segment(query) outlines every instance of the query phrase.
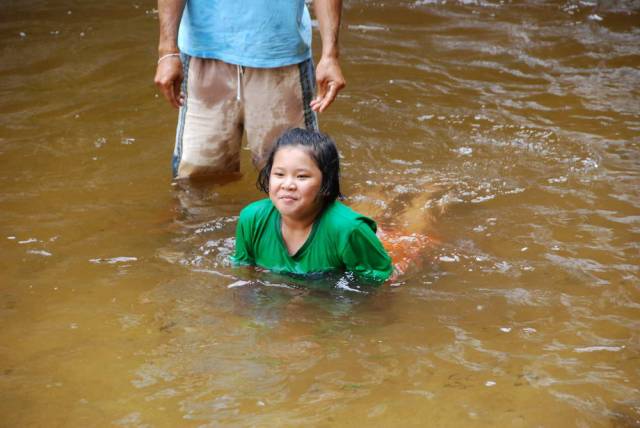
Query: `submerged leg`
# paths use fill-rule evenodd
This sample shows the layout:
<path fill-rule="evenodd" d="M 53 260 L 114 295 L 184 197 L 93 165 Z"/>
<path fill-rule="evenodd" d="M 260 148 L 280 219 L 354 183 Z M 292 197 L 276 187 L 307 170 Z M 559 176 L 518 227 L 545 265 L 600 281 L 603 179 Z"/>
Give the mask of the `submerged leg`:
<path fill-rule="evenodd" d="M 379 232 L 380 239 L 392 258 L 396 274 L 404 274 L 410 266 L 424 259 L 426 251 L 439 241 L 434 237 L 435 224 L 446 209 L 445 196 L 448 189 L 434 184 L 428 184 L 421 192 L 411 197 L 408 202 L 401 201 L 403 206 L 400 212 L 394 215 L 395 226 L 387 230 L 383 229 Z"/>
<path fill-rule="evenodd" d="M 423 191 L 412 198 L 397 218 L 398 224 L 409 233 L 429 234 L 434 230 L 434 226 L 437 221 L 446 211 L 446 205 L 443 197 L 446 193 L 448 189 L 438 185 L 432 184 L 427 184 Z"/>

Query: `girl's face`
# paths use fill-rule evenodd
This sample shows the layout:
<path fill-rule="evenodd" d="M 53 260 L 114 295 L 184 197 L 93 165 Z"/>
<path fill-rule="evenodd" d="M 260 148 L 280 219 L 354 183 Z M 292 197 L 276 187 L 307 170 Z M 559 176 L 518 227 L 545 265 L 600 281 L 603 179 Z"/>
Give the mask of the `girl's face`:
<path fill-rule="evenodd" d="M 304 148 L 293 146 L 286 146 L 277 151 L 274 158 L 269 179 L 269 197 L 282 217 L 300 221 L 313 221 L 321 208 L 321 202 L 318 196 L 322 183 L 322 173 L 312 158 Z"/>

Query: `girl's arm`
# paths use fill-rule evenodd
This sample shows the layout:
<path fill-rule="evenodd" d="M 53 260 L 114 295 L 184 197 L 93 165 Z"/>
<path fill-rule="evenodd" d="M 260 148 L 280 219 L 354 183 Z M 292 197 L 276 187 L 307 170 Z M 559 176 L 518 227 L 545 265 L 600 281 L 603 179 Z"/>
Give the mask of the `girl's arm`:
<path fill-rule="evenodd" d="M 387 280 L 391 275 L 393 271 L 391 259 L 385 250 L 375 233 L 369 225 L 365 223 L 361 223 L 358 227 L 353 230 L 342 252 L 342 256 L 346 269 L 365 279 L 380 282 Z"/>
<path fill-rule="evenodd" d="M 252 244 L 253 240 L 251 234 L 251 223 L 252 219 L 248 217 L 243 210 L 240 215 L 236 229 L 236 233 L 235 252 L 231 259 L 234 264 L 243 265 L 252 265 L 256 263 L 252 249 L 253 245 Z"/>

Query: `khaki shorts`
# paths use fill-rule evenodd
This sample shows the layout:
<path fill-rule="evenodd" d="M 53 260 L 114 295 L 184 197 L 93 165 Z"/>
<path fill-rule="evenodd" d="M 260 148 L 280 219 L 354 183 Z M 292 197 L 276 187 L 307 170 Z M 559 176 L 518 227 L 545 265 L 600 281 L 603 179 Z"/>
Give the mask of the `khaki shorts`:
<path fill-rule="evenodd" d="M 318 130 L 317 117 L 309 106 L 315 91 L 315 76 L 311 59 L 295 65 L 276 68 L 256 68 L 236 66 L 218 60 L 193 57 L 182 54 L 185 78 L 182 85 L 182 90 L 185 96 L 184 104 L 180 109 L 173 160 L 173 174 L 175 178 L 224 175 L 240 172 L 240 153 L 242 137 L 245 131 L 254 166 L 261 167 L 274 141 L 288 128 L 299 127 Z"/>

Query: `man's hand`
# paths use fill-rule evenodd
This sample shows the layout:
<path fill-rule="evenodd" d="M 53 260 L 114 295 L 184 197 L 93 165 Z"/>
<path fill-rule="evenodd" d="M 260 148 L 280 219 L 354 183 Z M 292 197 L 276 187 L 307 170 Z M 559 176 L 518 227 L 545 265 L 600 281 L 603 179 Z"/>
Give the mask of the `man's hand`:
<path fill-rule="evenodd" d="M 158 63 L 154 81 L 156 85 L 160 90 L 164 96 L 174 108 L 178 108 L 182 106 L 184 99 L 180 89 L 184 77 L 182 64 L 179 56 L 172 56 L 164 59 Z"/>
<path fill-rule="evenodd" d="M 314 111 L 321 113 L 334 101 L 338 93 L 346 84 L 338 61 L 339 55 L 338 39 L 342 6 L 342 0 L 313 0 L 314 7 L 322 42 L 322 53 L 321 58 L 316 68 L 317 91 L 317 95 L 315 99 L 311 101 L 310 106 Z"/>
<path fill-rule="evenodd" d="M 344 78 L 337 58 L 327 57 L 322 57 L 316 68 L 317 92 L 316 97 L 311 101 L 310 106 L 312 110 L 321 113 L 334 101 L 339 91 L 345 87 L 346 83 Z"/>
<path fill-rule="evenodd" d="M 174 108 L 179 108 L 183 102 L 183 97 L 180 91 L 181 85 L 184 77 L 182 64 L 180 58 L 177 54 L 179 50 L 177 44 L 178 31 L 186 0 L 158 0 L 159 35 L 158 54 L 160 59 L 157 66 L 154 82 L 169 102 Z"/>

